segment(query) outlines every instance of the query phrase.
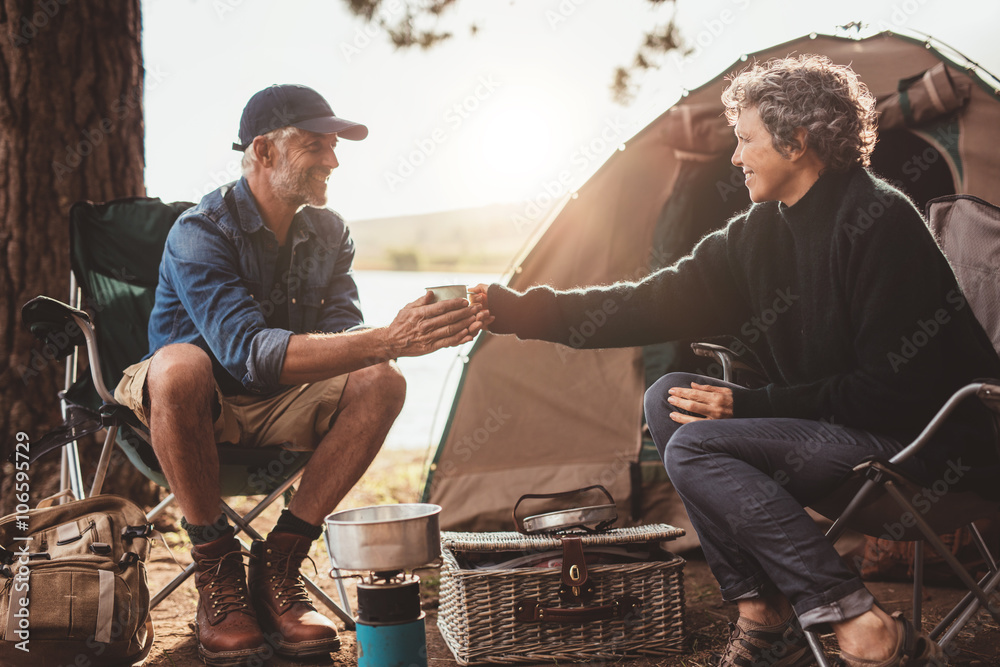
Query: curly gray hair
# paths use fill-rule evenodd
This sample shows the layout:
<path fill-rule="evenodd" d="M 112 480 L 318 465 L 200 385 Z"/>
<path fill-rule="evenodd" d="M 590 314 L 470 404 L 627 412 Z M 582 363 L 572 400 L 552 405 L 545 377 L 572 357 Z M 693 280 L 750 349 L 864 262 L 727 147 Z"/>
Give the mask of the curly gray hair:
<path fill-rule="evenodd" d="M 876 125 L 875 98 L 850 67 L 832 63 L 826 56 L 801 55 L 754 64 L 732 78 L 722 97 L 728 122 L 734 126 L 742 109 L 756 107 L 763 124 L 771 135 L 774 148 L 783 156 L 799 145 L 795 135 L 798 128 L 806 128 L 808 144 L 830 170 L 842 171 L 856 164 L 867 167 L 877 138 Z"/>

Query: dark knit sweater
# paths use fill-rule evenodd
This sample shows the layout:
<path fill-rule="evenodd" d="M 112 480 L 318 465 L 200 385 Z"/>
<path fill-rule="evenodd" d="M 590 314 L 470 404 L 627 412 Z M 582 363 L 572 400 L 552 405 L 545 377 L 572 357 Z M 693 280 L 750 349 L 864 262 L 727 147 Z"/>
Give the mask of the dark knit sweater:
<path fill-rule="evenodd" d="M 490 286 L 487 303 L 495 319 L 490 331 L 586 348 L 621 347 L 726 335 L 735 337 L 755 355 L 771 383 L 762 388 L 734 391 L 734 417 L 788 417 L 831 421 L 906 440 L 912 439 L 953 391 L 975 378 L 1000 377 L 1000 360 L 962 295 L 952 271 L 917 210 L 901 192 L 859 167 L 845 172 L 824 174 L 794 207 L 771 201 L 756 205 L 698 243 L 692 254 L 638 282 L 567 291 L 538 286 L 520 294 L 498 285 Z M 949 427 L 948 436 L 974 436 L 977 461 L 992 460 L 992 425 L 979 407 L 964 410 Z M 940 461 L 950 455 L 969 454 L 967 445 L 942 445 L 928 457 Z"/>

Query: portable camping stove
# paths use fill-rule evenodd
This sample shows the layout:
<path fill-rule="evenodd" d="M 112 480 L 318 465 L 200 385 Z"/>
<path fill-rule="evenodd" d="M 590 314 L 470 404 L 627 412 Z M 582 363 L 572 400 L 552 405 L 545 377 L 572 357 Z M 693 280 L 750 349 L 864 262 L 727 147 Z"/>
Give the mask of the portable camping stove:
<path fill-rule="evenodd" d="M 326 517 L 327 546 L 333 570 L 353 570 L 367 573 L 357 586 L 358 608 L 356 623 L 357 655 L 359 667 L 427 667 L 425 616 L 420 607 L 419 580 L 412 572 L 438 560 L 440 556 L 439 506 L 427 504 L 402 504 L 345 510 Z"/>
<path fill-rule="evenodd" d="M 420 606 L 419 579 L 416 575 L 407 575 L 401 571 L 372 573 L 357 585 L 358 605 L 357 629 L 358 667 L 373 667 L 402 666 L 427 667 L 425 615 Z"/>

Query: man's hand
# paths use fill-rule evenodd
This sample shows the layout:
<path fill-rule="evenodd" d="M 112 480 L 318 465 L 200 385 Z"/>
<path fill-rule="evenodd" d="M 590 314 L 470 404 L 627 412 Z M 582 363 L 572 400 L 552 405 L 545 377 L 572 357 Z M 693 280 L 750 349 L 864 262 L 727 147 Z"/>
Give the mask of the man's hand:
<path fill-rule="evenodd" d="M 690 389 L 679 387 L 674 387 L 669 390 L 670 395 L 668 401 L 671 405 L 703 416 L 699 417 L 676 412 L 671 412 L 670 417 L 676 422 L 684 424 L 705 419 L 724 419 L 733 417 L 733 394 L 731 388 L 692 383 Z"/>
<path fill-rule="evenodd" d="M 471 341 L 483 326 L 476 316 L 482 308 L 478 305 L 471 305 L 464 299 L 452 299 L 430 304 L 432 293 L 428 293 L 402 308 L 386 331 L 386 341 L 392 357 L 407 356 L 419 356 L 446 347 L 457 345 Z"/>
<path fill-rule="evenodd" d="M 488 309 L 487 294 L 489 285 L 484 284 L 480 284 L 469 288 L 470 298 L 473 305 L 477 305 L 482 308 L 477 315 L 477 319 L 481 324 L 482 330 L 488 330 L 489 325 L 495 320 Z"/>

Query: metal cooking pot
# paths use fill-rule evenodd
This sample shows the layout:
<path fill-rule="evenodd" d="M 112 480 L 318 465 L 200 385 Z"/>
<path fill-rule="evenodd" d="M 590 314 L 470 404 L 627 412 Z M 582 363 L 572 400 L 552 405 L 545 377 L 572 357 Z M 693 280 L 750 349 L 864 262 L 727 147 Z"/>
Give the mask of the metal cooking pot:
<path fill-rule="evenodd" d="M 365 507 L 335 512 L 326 517 L 326 543 L 333 567 L 346 570 L 358 570 L 379 572 L 411 570 L 436 560 L 440 555 L 439 514 L 442 508 L 438 505 L 416 503 Z"/>

